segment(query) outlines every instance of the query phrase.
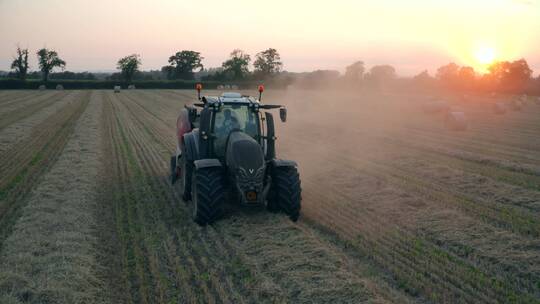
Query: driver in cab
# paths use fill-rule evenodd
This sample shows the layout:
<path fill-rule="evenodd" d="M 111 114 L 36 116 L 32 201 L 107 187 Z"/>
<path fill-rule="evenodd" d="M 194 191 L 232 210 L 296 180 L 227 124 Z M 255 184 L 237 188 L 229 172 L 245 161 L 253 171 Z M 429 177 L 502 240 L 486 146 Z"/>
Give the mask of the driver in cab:
<path fill-rule="evenodd" d="M 237 117 L 236 116 L 230 109 L 225 109 L 224 112 L 224 118 L 220 127 L 219 126 L 220 131 L 219 133 L 225 136 L 225 137 L 229 135 L 230 132 L 236 129 L 240 129 L 240 124 Z"/>
<path fill-rule="evenodd" d="M 228 137 L 230 133 L 234 130 L 240 130 L 240 125 L 239 121 L 234 112 L 229 109 L 225 109 L 223 112 L 223 119 L 221 124 L 217 125 L 216 128 L 217 137 L 215 143 L 216 153 L 221 154 L 225 149 L 225 145 Z"/>

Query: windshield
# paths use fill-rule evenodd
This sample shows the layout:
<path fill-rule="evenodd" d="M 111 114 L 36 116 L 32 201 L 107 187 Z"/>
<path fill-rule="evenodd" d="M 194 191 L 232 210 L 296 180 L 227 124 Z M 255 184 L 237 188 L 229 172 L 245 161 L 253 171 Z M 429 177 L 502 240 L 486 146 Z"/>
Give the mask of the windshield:
<path fill-rule="evenodd" d="M 258 140 L 258 136 L 259 132 L 257 114 L 250 110 L 247 105 L 230 104 L 221 105 L 220 111 L 215 113 L 214 129 L 214 133 L 216 137 L 214 141 L 214 148 L 215 154 L 219 157 L 223 157 L 225 152 L 225 147 L 228 135 L 234 130 L 238 130 L 243 132 L 255 139 Z"/>

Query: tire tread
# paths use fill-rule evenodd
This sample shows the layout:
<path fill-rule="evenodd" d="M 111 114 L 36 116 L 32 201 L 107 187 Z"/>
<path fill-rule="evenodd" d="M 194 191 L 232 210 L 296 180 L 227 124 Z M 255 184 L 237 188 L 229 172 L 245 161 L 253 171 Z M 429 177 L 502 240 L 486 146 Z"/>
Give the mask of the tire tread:
<path fill-rule="evenodd" d="M 299 174 L 295 167 L 286 167 L 282 168 L 281 167 L 273 169 L 272 184 L 271 194 L 269 198 L 268 207 L 269 211 L 281 211 L 288 215 L 292 221 L 297 221 L 300 214 L 301 204 L 301 184 Z"/>
<path fill-rule="evenodd" d="M 197 213 L 194 217 L 195 222 L 201 225 L 211 224 L 216 220 L 221 217 L 224 203 L 225 201 L 225 189 L 221 169 L 215 168 L 203 168 L 195 171 L 195 180 L 197 193 L 193 193 L 193 195 L 197 195 Z"/>

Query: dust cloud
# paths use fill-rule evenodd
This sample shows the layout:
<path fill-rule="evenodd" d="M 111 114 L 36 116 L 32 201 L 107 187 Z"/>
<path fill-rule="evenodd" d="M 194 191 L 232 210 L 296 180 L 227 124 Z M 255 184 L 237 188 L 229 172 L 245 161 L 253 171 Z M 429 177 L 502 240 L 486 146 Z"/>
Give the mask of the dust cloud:
<path fill-rule="evenodd" d="M 324 173 L 335 165 L 335 160 L 344 160 L 344 151 L 357 155 L 376 154 L 381 148 L 380 141 L 392 136 L 397 136 L 405 131 L 407 126 L 424 120 L 420 112 L 420 108 L 422 97 L 403 97 L 396 94 L 386 94 L 375 92 L 363 92 L 343 91 L 336 89 L 314 90 L 301 90 L 295 89 L 267 95 L 267 102 L 283 103 L 288 108 L 288 120 L 285 124 L 278 121 L 276 128 L 278 139 L 277 144 L 278 158 L 290 155 L 299 162 L 301 171 L 304 177 L 319 176 L 324 177 Z"/>

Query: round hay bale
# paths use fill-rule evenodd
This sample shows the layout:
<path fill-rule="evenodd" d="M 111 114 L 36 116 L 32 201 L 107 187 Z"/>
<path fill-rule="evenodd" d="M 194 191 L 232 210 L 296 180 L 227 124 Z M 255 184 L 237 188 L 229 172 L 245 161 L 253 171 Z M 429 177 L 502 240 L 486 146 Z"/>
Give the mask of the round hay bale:
<path fill-rule="evenodd" d="M 515 111 L 521 111 L 523 105 L 522 101 L 518 100 L 514 100 L 510 102 L 510 108 Z"/>
<path fill-rule="evenodd" d="M 499 114 L 501 115 L 506 113 L 506 106 L 501 102 L 495 102 L 492 107 L 493 111 L 495 114 Z"/>
<path fill-rule="evenodd" d="M 231 89 L 231 86 L 229 85 L 224 85 L 224 89 Z"/>
<path fill-rule="evenodd" d="M 236 90 L 238 90 L 240 88 L 236 85 L 231 85 L 231 89 Z"/>
<path fill-rule="evenodd" d="M 40 90 L 46 90 L 46 86 L 45 85 L 41 85 L 37 88 Z"/>
<path fill-rule="evenodd" d="M 59 84 L 56 86 L 56 90 L 64 90 L 64 89 L 63 85 Z"/>
<path fill-rule="evenodd" d="M 444 112 L 448 112 L 450 109 L 450 107 L 446 101 L 438 100 L 425 103 L 422 106 L 424 113 L 431 114 Z"/>
<path fill-rule="evenodd" d="M 464 112 L 448 112 L 446 115 L 445 120 L 445 124 L 447 128 L 448 129 L 454 131 L 462 131 L 467 129 L 468 127 L 468 123 Z"/>
<path fill-rule="evenodd" d="M 121 89 L 121 87 L 119 86 L 114 86 L 114 92 L 116 93 L 120 93 Z"/>
<path fill-rule="evenodd" d="M 128 90 L 135 90 L 136 88 L 136 86 L 132 84 L 128 86 Z"/>
<path fill-rule="evenodd" d="M 219 90 L 223 90 L 224 89 L 224 85 L 218 85 L 217 88 Z"/>

